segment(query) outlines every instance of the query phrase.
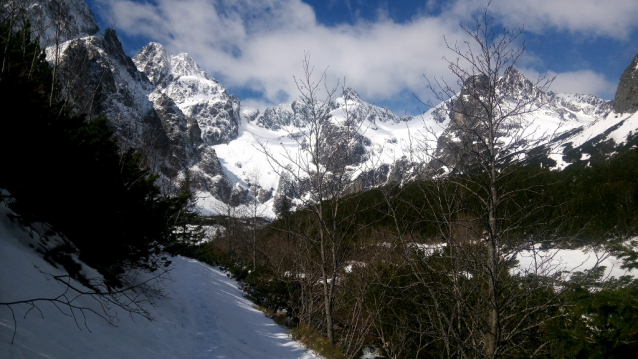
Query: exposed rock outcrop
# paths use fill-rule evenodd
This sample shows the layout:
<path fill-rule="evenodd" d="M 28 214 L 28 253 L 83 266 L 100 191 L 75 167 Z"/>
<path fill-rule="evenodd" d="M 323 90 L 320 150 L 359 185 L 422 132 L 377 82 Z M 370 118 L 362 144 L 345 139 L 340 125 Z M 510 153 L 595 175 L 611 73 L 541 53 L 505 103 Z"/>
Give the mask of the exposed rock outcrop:
<path fill-rule="evenodd" d="M 233 95 L 229 95 L 216 79 L 210 78 L 188 54 L 182 53 L 175 56 L 169 55 L 163 46 L 157 43 L 149 43 L 133 59 L 139 71 L 145 73 L 156 88 L 150 98 L 154 102 L 164 96 L 170 98 L 186 117 L 194 119 L 197 123 L 204 144 L 209 146 L 229 142 L 237 137 L 239 125 L 241 121 L 239 100 Z"/>
<path fill-rule="evenodd" d="M 38 37 L 41 45 L 45 47 L 53 46 L 75 38 L 94 35 L 100 30 L 90 9 L 84 0 L 35 0 L 31 1 L 19 0 L 7 0 L 2 2 L 0 13 L 2 21 L 9 21 L 17 26 L 21 26 L 24 20 L 29 20 L 33 36 Z"/>
<path fill-rule="evenodd" d="M 638 53 L 633 59 L 629 66 L 625 70 L 621 76 L 614 100 L 614 111 L 617 113 L 633 113 L 638 111 Z"/>

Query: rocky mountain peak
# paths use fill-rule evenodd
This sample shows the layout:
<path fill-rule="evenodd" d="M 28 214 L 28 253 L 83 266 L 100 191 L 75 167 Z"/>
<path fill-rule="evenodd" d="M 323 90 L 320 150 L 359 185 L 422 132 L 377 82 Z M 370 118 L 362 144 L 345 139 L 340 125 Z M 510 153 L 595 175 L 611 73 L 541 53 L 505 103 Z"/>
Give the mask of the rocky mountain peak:
<path fill-rule="evenodd" d="M 341 97 L 343 100 L 350 101 L 361 102 L 362 100 L 361 98 L 355 90 L 351 88 L 347 88 L 345 89 L 344 89 L 342 94 Z"/>
<path fill-rule="evenodd" d="M 614 111 L 618 113 L 633 113 L 638 111 L 638 53 L 633 59 L 629 66 L 625 70 L 621 76 L 614 100 Z"/>
<path fill-rule="evenodd" d="M 172 57 L 171 62 L 172 69 L 171 73 L 174 77 L 189 76 L 196 76 L 201 77 L 205 79 L 210 79 L 205 71 L 201 69 L 199 65 L 186 53 L 181 53 L 177 55 Z"/>
<path fill-rule="evenodd" d="M 138 70 L 146 74 L 156 88 L 150 96 L 151 101 L 155 103 L 165 98 L 170 98 L 185 117 L 194 120 L 201 131 L 201 138 L 207 146 L 228 142 L 237 136 L 239 123 L 241 122 L 239 101 L 235 96 L 227 94 L 225 89 L 216 80 L 211 78 L 186 52 L 171 56 L 162 45 L 155 43 L 149 43 L 135 56 L 134 61 Z"/>
<path fill-rule="evenodd" d="M 155 42 L 151 42 L 144 47 L 133 59 L 136 66 L 139 71 L 145 73 L 152 84 L 157 86 L 165 80 L 171 71 L 171 57 L 166 50 L 163 45 Z"/>
<path fill-rule="evenodd" d="M 506 87 L 508 91 L 512 92 L 513 91 L 520 93 L 521 92 L 532 93 L 536 91 L 534 84 L 528 79 L 519 71 L 513 67 L 508 67 L 501 78 L 501 86 Z"/>
<path fill-rule="evenodd" d="M 201 77 L 202 79 L 216 81 L 208 77 L 205 71 L 186 53 L 181 53 L 174 56 L 170 55 L 163 45 L 155 42 L 151 42 L 144 47 L 133 59 L 134 62 L 139 71 L 145 73 L 153 84 L 157 86 L 166 87 L 168 83 L 183 76 L 190 76 Z"/>

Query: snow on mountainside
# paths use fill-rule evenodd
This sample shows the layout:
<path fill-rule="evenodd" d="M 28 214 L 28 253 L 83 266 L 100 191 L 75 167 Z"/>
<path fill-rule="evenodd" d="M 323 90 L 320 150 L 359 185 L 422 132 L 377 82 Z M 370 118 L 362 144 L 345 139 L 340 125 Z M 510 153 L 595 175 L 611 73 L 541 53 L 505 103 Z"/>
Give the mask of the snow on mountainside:
<path fill-rule="evenodd" d="M 450 102 L 441 104 L 419 116 L 409 117 L 399 117 L 388 111 L 365 102 L 351 89 L 347 89 L 330 106 L 333 123 L 342 122 L 346 109 L 359 125 L 361 160 L 355 167 L 355 188 L 359 190 L 391 182 L 400 183 L 415 177 L 419 172 L 425 156 L 417 150 L 426 142 L 435 146 L 438 137 L 445 133 L 450 122 Z M 302 100 L 298 100 L 289 105 L 280 105 L 266 109 L 263 113 L 256 115 L 254 111 L 249 111 L 246 122 L 241 125 L 238 138 L 230 143 L 215 146 L 223 167 L 242 183 L 250 183 L 251 172 L 261 172 L 261 186 L 273 190 L 275 196 L 286 194 L 286 188 L 291 186 L 278 175 L 282 172 L 279 166 L 290 164 L 285 151 L 296 152 L 298 144 L 294 139 L 305 127 L 302 114 L 305 110 Z M 590 95 L 541 93 L 516 70 L 510 70 L 506 76 L 508 91 L 517 92 L 519 96 L 542 96 L 546 105 L 539 111 L 526 115 L 525 120 L 533 122 L 532 130 L 539 134 L 561 133 L 571 131 L 605 119 L 611 110 L 611 102 L 599 99 Z M 269 159 L 263 152 L 270 152 L 275 158 Z"/>
<path fill-rule="evenodd" d="M 134 144 L 155 124 L 148 120 L 152 117 L 153 105 L 146 99 L 153 90 L 153 86 L 142 73 L 138 72 L 129 57 L 125 55 L 120 42 L 114 30 L 108 29 L 95 35 L 77 38 L 61 43 L 59 47 L 53 46 L 47 48 L 47 60 L 58 67 L 58 75 L 62 80 L 64 96 L 72 99 L 77 112 L 87 114 L 89 118 L 107 117 L 111 120 L 121 137 Z"/>
<path fill-rule="evenodd" d="M 93 36 L 82 37 L 64 42 L 58 47 L 47 47 L 47 58 L 53 65 L 57 64 L 59 80 L 62 85 L 62 97 L 69 99 L 78 113 L 84 113 L 91 119 L 107 117 L 114 129 L 121 148 L 133 148 L 142 150 L 154 172 L 162 173 L 163 179 L 174 181 L 185 168 L 197 166 L 192 175 L 192 182 L 197 188 L 206 189 L 215 185 L 222 173 L 216 154 L 212 148 L 204 146 L 197 122 L 189 118 L 178 108 L 173 100 L 164 95 L 155 96 L 153 103 L 150 99 L 155 93 L 155 87 L 148 79 L 145 74 L 138 71 L 130 57 L 126 55 L 114 30 L 108 29 Z"/>
<path fill-rule="evenodd" d="M 182 176 L 184 169 L 191 169 L 191 182 L 196 190 L 209 191 L 225 178 L 215 151 L 205 144 L 206 139 L 212 143 L 230 138 L 237 121 L 232 114 L 239 112 L 239 102 L 232 96 L 228 96 L 220 85 L 208 79 L 192 60 L 184 58 L 173 66 L 173 73 L 183 82 L 190 77 L 199 76 L 212 83 L 202 86 L 206 91 L 196 90 L 181 97 L 179 105 L 169 96 L 174 94 L 170 91 L 161 91 L 143 72 L 139 72 L 132 60 L 125 53 L 114 29 L 89 34 L 79 31 L 69 33 L 77 37 L 46 48 L 47 60 L 58 69 L 56 75 L 62 87 L 62 98 L 70 100 L 76 112 L 87 114 L 88 118 L 107 117 L 114 129 L 120 145 L 123 149 L 134 148 L 142 150 L 154 171 L 162 174 L 162 180 L 174 182 Z M 68 12 L 63 15 L 70 22 L 77 20 L 76 27 L 83 28 L 87 15 L 93 23 L 96 23 L 84 2 L 70 8 L 63 0 L 46 1 L 32 1 L 30 8 L 57 6 Z M 205 99 L 198 102 L 194 100 L 194 92 L 217 94 L 216 100 Z M 38 19 L 49 24 L 53 19 Z M 49 17 L 56 14 L 41 13 Z M 211 116 L 217 112 L 219 116 Z"/>
<path fill-rule="evenodd" d="M 600 154 L 601 150 L 595 147 L 613 141 L 614 145 L 619 145 L 623 144 L 627 141 L 629 136 L 635 136 L 638 132 L 638 112 L 631 114 L 618 114 L 612 111 L 606 117 L 590 123 L 584 126 L 574 128 L 570 131 L 565 131 L 565 135 L 554 146 L 554 150 L 549 157 L 557 162 L 556 169 L 562 169 L 575 162 L 582 161 L 588 162 L 592 156 Z"/>
<path fill-rule="evenodd" d="M 367 121 L 372 124 L 379 122 L 392 122 L 397 123 L 410 121 L 412 116 L 399 117 L 386 108 L 380 108 L 363 101 L 353 89 L 348 88 L 343 91 L 340 97 L 336 99 L 332 105 L 333 109 L 345 108 L 347 102 L 351 115 L 359 121 Z M 280 105 L 268 108 L 261 114 L 256 117 L 256 124 L 261 127 L 275 131 L 287 126 L 304 127 L 302 116 L 305 111 L 303 101 L 297 100 L 288 105 Z"/>
<path fill-rule="evenodd" d="M 201 131 L 201 137 L 206 145 L 214 145 L 227 142 L 236 138 L 240 121 L 239 108 L 239 100 L 233 95 L 227 94 L 225 89 L 214 79 L 210 78 L 188 54 L 184 53 L 172 56 L 167 53 L 163 46 L 157 43 L 149 43 L 135 56 L 133 60 L 139 71 L 145 73 L 156 88 L 149 98 L 154 104 L 163 95 L 168 96 L 187 117 L 195 119 Z"/>
<path fill-rule="evenodd" d="M 159 359 L 170 358 L 297 359 L 320 359 L 289 339 L 286 331 L 253 307 L 252 303 L 244 299 L 237 283 L 218 270 L 191 259 L 175 257 L 168 277 L 163 283 L 167 298 L 155 300 L 155 305 L 143 304 L 156 320 L 151 322 L 136 315 L 131 316 L 117 307 L 110 307 L 109 313 L 117 316 L 115 326 L 111 326 L 103 319 L 88 311 L 82 313 L 76 310 L 73 319 L 68 307 L 38 301 L 36 310 L 27 304 L 14 306 L 15 314 L 7 306 L 0 306 L 0 359 L 30 358 L 71 359 L 100 358 L 108 359 L 117 358 Z M 31 237 L 28 230 L 10 220 L 6 215 L 12 212 L 0 201 L 0 283 L 2 303 L 37 298 L 53 298 L 65 293 L 66 286 L 51 277 L 55 275 L 66 275 L 65 271 L 44 260 L 34 248 L 42 248 L 41 243 Z M 79 296 L 74 303 L 101 312 L 98 302 L 86 296 Z M 92 269 L 84 266 L 85 275 L 97 275 Z M 74 281 L 72 285 L 82 288 L 81 284 Z M 14 343 L 11 343 L 17 323 Z M 67 292 L 70 297 L 75 293 Z"/>
<path fill-rule="evenodd" d="M 28 14 L 43 23 L 55 23 L 55 9 L 65 12 L 64 20 L 60 26 L 68 30 L 60 46 L 47 48 L 48 60 L 59 68 L 59 77 L 78 112 L 88 113 L 91 118 L 107 115 L 116 130 L 118 139 L 126 146 L 141 148 L 151 155 L 153 169 L 172 182 L 182 177 L 186 169 L 190 170 L 192 187 L 198 192 L 200 210 L 206 214 L 219 213 L 224 193 L 244 204 L 258 197 L 264 216 L 273 217 L 273 199 L 286 193 L 291 185 L 289 179 L 279 177 L 280 168 L 269 161 L 262 151 L 271 151 L 283 166 L 289 163 L 282 155 L 283 150 L 296 151 L 298 144 L 292 139 L 305 128 L 302 114 L 306 111 L 301 100 L 268 108 L 262 112 L 241 108 L 239 100 L 226 92 L 221 84 L 209 76 L 186 54 L 170 55 L 160 43 L 149 43 L 132 60 L 125 54 L 114 30 L 98 32 L 90 10 L 81 0 L 65 1 L 58 0 L 42 1 L 32 0 L 32 9 L 42 9 Z M 352 190 L 360 190 L 391 182 L 399 183 L 412 179 L 420 173 L 424 160 L 416 149 L 426 141 L 438 145 L 433 135 L 444 134 L 449 124 L 452 102 L 443 103 L 421 115 L 401 117 L 364 101 L 351 89 L 346 89 L 330 106 L 334 128 L 338 132 L 346 110 L 358 122 L 359 132 L 356 138 L 356 158 L 348 159 L 355 181 Z M 608 139 L 618 115 L 612 112 L 612 103 L 590 95 L 543 93 L 514 68 L 504 74 L 503 89 L 498 89 L 524 98 L 539 99 L 547 105 L 524 119 L 532 122 L 537 133 L 562 133 L 553 150 L 559 169 L 569 164 L 562 159 L 565 151 L 578 152 L 575 148 L 587 142 L 582 135 L 601 141 Z M 635 102 L 634 59 L 619 87 L 621 99 L 629 106 Z M 339 146 L 339 136 L 335 136 L 326 146 Z M 622 128 L 633 127 L 632 121 L 624 121 Z M 570 139 L 580 133 L 581 139 Z M 616 142 L 625 140 L 615 136 Z"/>
<path fill-rule="evenodd" d="M 9 17 L 13 17 L 15 23 L 22 24 L 21 19 L 28 19 L 31 25 L 31 29 L 39 39 L 42 46 L 47 47 L 73 39 L 96 34 L 99 29 L 96 21 L 90 9 L 87 5 L 84 0 L 58 0 L 36 1 L 14 0 L 4 0 L 0 12 L 4 18 Z"/>
<path fill-rule="evenodd" d="M 273 154 L 274 159 L 284 165 L 289 163 L 284 151 L 296 152 L 298 144 L 293 138 L 306 127 L 300 114 L 304 112 L 302 101 L 296 101 L 289 105 L 281 105 L 267 109 L 259 115 L 241 125 L 238 138 L 230 143 L 215 146 L 215 150 L 219 154 L 222 165 L 237 178 L 244 182 L 250 182 L 250 175 L 256 171 L 260 173 L 260 185 L 265 188 L 278 191 L 280 186 L 280 168 L 264 154 L 265 150 Z M 359 134 L 358 145 L 362 154 L 358 159 L 357 167 L 372 170 L 383 164 L 392 165 L 408 153 L 410 130 L 422 128 L 424 117 L 409 117 L 401 118 L 384 109 L 373 106 L 360 99 L 353 90 L 347 89 L 331 106 L 332 121 L 336 124 L 343 120 L 346 101 L 348 110 L 358 123 Z M 330 146 L 336 143 L 324 144 Z"/>

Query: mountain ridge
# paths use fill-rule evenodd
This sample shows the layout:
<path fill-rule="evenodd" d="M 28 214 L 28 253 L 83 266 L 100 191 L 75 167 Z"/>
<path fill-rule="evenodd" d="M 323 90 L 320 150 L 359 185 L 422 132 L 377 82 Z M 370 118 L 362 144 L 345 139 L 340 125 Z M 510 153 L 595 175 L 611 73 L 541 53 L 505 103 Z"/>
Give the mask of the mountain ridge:
<path fill-rule="evenodd" d="M 169 184 L 183 179 L 188 171 L 193 189 L 200 195 L 200 210 L 214 214 L 225 200 L 219 193 L 229 190 L 245 201 L 255 200 L 254 196 L 246 194 L 255 181 L 249 178 L 248 168 L 259 168 L 264 175 L 263 184 L 258 184 L 262 192 L 272 193 L 261 197 L 267 216 L 274 216 L 272 209 L 275 197 L 282 195 L 291 186 L 274 173 L 279 170 L 270 165 L 259 143 L 268 142 L 269 150 L 280 151 L 283 144 L 295 148 L 289 137 L 304 129 L 304 103 L 300 100 L 267 108 L 262 112 L 242 107 L 238 97 L 228 93 L 218 81 L 211 77 L 186 53 L 170 55 L 160 43 L 149 43 L 132 60 L 125 53 L 114 29 L 99 30 L 86 3 L 76 0 L 67 3 L 54 0 L 45 3 L 50 8 L 63 9 L 68 13 L 62 26 L 69 31 L 46 48 L 49 61 L 57 67 L 60 81 L 67 92 L 62 93 L 75 105 L 77 112 L 87 113 L 89 119 L 107 115 L 115 129 L 121 146 L 144 149 L 152 160 L 150 164 Z M 414 156 L 413 141 L 433 141 L 431 134 L 443 135 L 451 116 L 451 102 L 444 102 L 418 116 L 397 116 L 386 108 L 377 107 L 362 100 L 354 89 L 345 89 L 329 104 L 332 121 L 337 125 L 346 113 L 358 123 L 357 164 L 364 167 L 352 172 L 361 178 L 355 180 L 354 188 L 360 190 L 392 182 L 401 183 L 417 176 L 424 162 Z M 512 68 L 503 75 L 503 90 L 522 96 L 542 98 L 546 106 L 529 118 L 548 130 L 558 127 L 564 134 L 554 145 L 561 151 L 565 151 L 569 142 L 575 147 L 580 140 L 570 140 L 592 128 L 605 127 L 602 134 L 617 123 L 610 119 L 622 108 L 622 103 L 603 100 L 591 95 L 573 94 L 540 93 L 520 72 Z M 635 98 L 630 80 L 637 68 L 638 55 L 627 69 L 619 87 L 620 97 Z M 42 23 L 55 23 L 52 11 L 27 14 L 23 16 L 39 16 Z M 39 5 L 43 1 L 31 1 Z"/>

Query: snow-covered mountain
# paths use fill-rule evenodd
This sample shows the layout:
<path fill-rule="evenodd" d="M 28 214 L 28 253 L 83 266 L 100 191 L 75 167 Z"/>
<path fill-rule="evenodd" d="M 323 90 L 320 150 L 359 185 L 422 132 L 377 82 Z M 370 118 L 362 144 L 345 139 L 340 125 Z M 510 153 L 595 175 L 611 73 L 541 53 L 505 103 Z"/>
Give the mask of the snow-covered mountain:
<path fill-rule="evenodd" d="M 58 75 L 63 85 L 63 97 L 68 98 L 79 113 L 86 113 L 89 118 L 108 117 L 122 146 L 140 149 L 145 153 L 154 170 L 162 174 L 165 180 L 175 180 L 187 169 L 192 169 L 191 178 L 193 184 L 198 190 L 209 191 L 223 176 L 217 157 L 210 145 L 213 141 L 228 137 L 226 133 L 232 132 L 226 119 L 197 114 L 195 109 L 210 109 L 212 113 L 219 101 L 210 107 L 207 99 L 197 102 L 193 96 L 178 97 L 170 90 L 174 87 L 169 84 L 166 90 L 150 81 L 145 73 L 139 71 L 130 57 L 126 55 L 114 30 L 108 29 L 94 35 L 82 37 L 64 42 L 58 47 L 47 47 L 47 58 L 53 65 L 57 64 Z M 233 97 L 227 96 L 221 87 L 215 90 L 229 98 L 230 113 L 238 110 L 238 101 Z M 182 66 L 182 72 L 188 71 L 188 67 Z M 221 128 L 216 128 L 214 124 L 219 124 Z"/>
<path fill-rule="evenodd" d="M 59 42 L 46 40 L 48 60 L 58 69 L 56 73 L 65 90 L 63 96 L 71 101 L 79 112 L 87 113 L 90 118 L 108 116 L 122 145 L 144 150 L 151 164 L 166 180 L 176 182 L 188 170 L 192 186 L 198 192 L 200 209 L 205 213 L 215 213 L 230 200 L 240 204 L 258 197 L 264 216 L 272 218 L 275 199 L 285 194 L 294 197 L 303 195 L 303 184 L 281 176 L 281 166 L 290 165 L 290 156 L 300 148 L 299 136 L 307 130 L 304 115 L 308 109 L 301 99 L 260 111 L 242 108 L 238 99 L 227 92 L 219 82 L 212 78 L 187 54 L 170 55 L 160 43 L 149 43 L 132 59 L 125 54 L 114 30 L 99 31 L 88 6 L 80 0 L 32 0 L 31 10 L 25 16 L 66 29 Z M 353 150 L 346 161 L 353 181 L 352 190 L 360 190 L 390 182 L 403 182 L 418 176 L 426 160 L 421 150 L 425 144 L 442 148 L 436 137 L 453 138 L 449 125 L 454 98 L 418 116 L 399 117 L 388 110 L 365 102 L 353 89 L 347 89 L 328 104 L 331 116 L 330 139 L 325 145 L 336 154 L 346 132 L 343 124 L 346 118 L 356 123 Z M 634 59 L 621 80 L 615 104 L 590 95 L 543 93 L 514 68 L 504 73 L 501 90 L 542 102 L 542 109 L 526 116 L 525 120 L 534 124 L 539 133 L 561 133 L 555 140 L 551 155 L 560 169 L 573 162 L 580 152 L 579 148 L 613 139 L 616 143 L 624 141 L 627 134 L 636 129 L 633 113 L 637 104 L 635 76 L 638 60 Z M 59 14 L 63 11 L 65 15 L 61 22 Z"/>
<path fill-rule="evenodd" d="M 86 113 L 90 120 L 104 116 L 109 118 L 117 131 L 120 138 L 134 145 L 139 144 L 143 135 L 158 126 L 158 121 L 153 115 L 153 105 L 146 99 L 154 88 L 143 73 L 138 72 L 132 61 L 124 52 L 115 30 L 108 29 L 93 35 L 76 38 L 63 42 L 56 46 L 47 47 L 47 60 L 56 67 L 56 74 L 62 85 L 62 97 L 71 101 L 77 113 Z"/>
<path fill-rule="evenodd" d="M 412 179 L 419 174 L 425 161 L 422 150 L 425 144 L 436 146 L 438 137 L 448 132 L 454 99 L 440 105 L 419 116 L 409 117 L 399 117 L 387 110 L 365 102 L 351 89 L 347 89 L 329 105 L 335 125 L 343 120 L 345 111 L 357 123 L 360 136 L 357 141 L 358 162 L 353 164 L 354 188 L 359 190 L 390 182 L 401 182 Z M 296 185 L 290 183 L 290 178 L 281 178 L 278 166 L 285 165 L 299 145 L 295 139 L 305 130 L 304 115 L 307 111 L 300 98 L 289 105 L 280 105 L 266 109 L 263 113 L 249 112 L 241 126 L 239 137 L 228 144 L 214 146 L 225 169 L 241 182 L 250 183 L 251 174 L 258 168 L 261 172 L 261 185 L 272 190 L 275 197 L 279 195 L 297 196 L 289 190 Z M 525 115 L 525 120 L 533 124 L 539 134 L 565 133 L 554 145 L 560 149 L 570 136 L 594 123 L 602 123 L 612 111 L 612 102 L 600 99 L 590 95 L 543 93 L 519 72 L 513 69 L 504 74 L 503 90 L 521 97 L 533 99 L 538 97 L 538 102 L 543 104 L 541 110 Z M 327 147 L 332 146 L 338 140 L 325 143 Z M 299 182 L 295 187 L 304 188 Z M 270 159 L 264 152 L 270 153 Z M 445 147 L 438 143 L 439 148 Z"/>
<path fill-rule="evenodd" d="M 214 79 L 209 77 L 187 53 L 181 53 L 175 56 L 169 55 L 162 45 L 157 43 L 149 43 L 132 59 L 139 71 L 146 74 L 152 84 L 157 87 L 148 98 L 154 103 L 159 103 L 164 95 L 171 99 L 187 118 L 195 120 L 201 132 L 200 137 L 207 146 L 228 142 L 236 137 L 240 120 L 239 111 L 239 100 L 233 95 L 229 95 L 223 87 Z"/>
<path fill-rule="evenodd" d="M 71 103 L 77 113 L 85 113 L 89 119 L 107 117 L 115 131 L 119 143 L 123 149 L 130 148 L 140 149 L 145 155 L 153 170 L 161 174 L 163 181 L 175 183 L 184 176 L 184 171 L 189 168 L 191 184 L 198 190 L 208 192 L 225 179 L 216 154 L 210 144 L 231 140 L 237 130 L 239 103 L 237 99 L 226 94 L 224 88 L 211 79 L 187 56 L 180 55 L 165 68 L 174 82 L 156 83 L 157 77 L 150 81 L 146 74 L 138 70 L 131 58 L 127 56 L 114 29 L 99 30 L 92 13 L 83 0 L 33 0 L 28 1 L 8 1 L 0 11 L 3 17 L 13 16 L 16 21 L 27 19 L 34 25 L 36 35 L 41 35 L 41 45 L 46 49 L 47 59 L 56 69 L 54 75 L 62 90 L 60 98 Z"/>

